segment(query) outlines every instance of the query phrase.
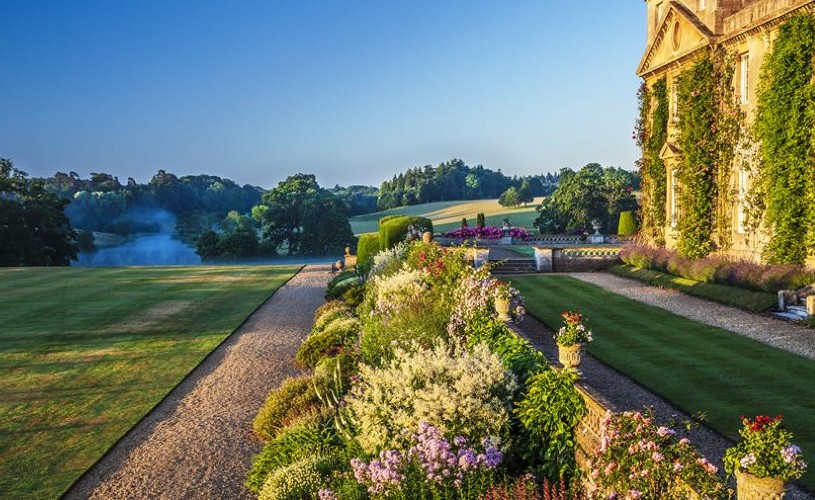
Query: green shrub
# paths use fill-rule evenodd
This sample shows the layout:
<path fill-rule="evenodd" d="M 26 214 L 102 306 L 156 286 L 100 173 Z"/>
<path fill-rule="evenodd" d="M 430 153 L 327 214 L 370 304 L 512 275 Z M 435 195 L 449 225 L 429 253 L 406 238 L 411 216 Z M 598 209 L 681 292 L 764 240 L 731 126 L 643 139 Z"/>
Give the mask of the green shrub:
<path fill-rule="evenodd" d="M 266 444 L 260 454 L 254 456 L 252 466 L 247 475 L 247 488 L 256 493 L 260 491 L 269 475 L 274 471 L 289 465 L 299 460 L 317 455 L 328 455 L 341 446 L 341 442 L 333 428 L 333 413 L 326 410 L 307 416 L 290 426 L 283 429 L 278 436 Z"/>
<path fill-rule="evenodd" d="M 350 287 L 349 287 L 342 293 L 341 297 L 344 302 L 349 306 L 355 308 L 360 305 L 363 301 L 365 296 L 366 286 L 364 283 L 359 283 Z"/>
<path fill-rule="evenodd" d="M 407 217 L 403 214 L 393 214 L 385 216 L 384 216 L 379 219 L 379 223 L 380 225 L 388 221 L 393 220 L 398 218 Z"/>
<path fill-rule="evenodd" d="M 314 456 L 305 458 L 272 472 L 267 478 L 259 495 L 259 500 L 294 500 L 317 499 L 317 492 L 326 486 L 332 470 L 339 466 L 337 459 L 331 456 L 327 457 Z"/>
<path fill-rule="evenodd" d="M 637 229 L 637 225 L 633 211 L 621 211 L 619 218 L 618 229 L 617 234 L 625 236 L 631 235 L 635 233 Z"/>
<path fill-rule="evenodd" d="M 319 330 L 309 336 L 299 347 L 296 354 L 296 360 L 303 366 L 313 367 L 323 358 L 339 353 L 343 347 L 350 347 L 356 339 L 359 328 L 359 321 L 352 317 L 341 317 L 332 321 Z"/>
<path fill-rule="evenodd" d="M 511 331 L 504 322 L 488 314 L 475 316 L 473 324 L 468 327 L 467 336 L 468 348 L 472 349 L 476 345 L 483 343 L 489 347 L 490 351 L 499 356 L 504 364 L 505 368 L 515 374 L 518 379 L 519 384 L 525 384 L 528 378 L 539 372 L 548 366 L 546 359 L 541 352 L 534 348 L 530 342 Z"/>
<path fill-rule="evenodd" d="M 344 293 L 351 288 L 360 284 L 360 277 L 353 275 L 343 279 L 343 280 L 337 282 L 328 288 L 325 295 L 326 299 L 330 300 L 339 298 Z"/>
<path fill-rule="evenodd" d="M 332 300 L 328 301 L 319 307 L 315 312 L 313 320 L 316 323 L 319 318 L 324 314 L 336 309 L 340 309 L 349 310 L 348 305 L 342 301 L 338 300 Z"/>
<path fill-rule="evenodd" d="M 405 216 L 397 218 L 393 218 L 384 222 L 380 222 L 379 231 L 379 236 L 380 244 L 382 249 L 388 249 L 393 247 L 399 242 L 404 240 L 410 225 L 414 225 L 431 232 L 433 231 L 433 225 L 431 220 L 423 217 L 413 216 Z"/>
<path fill-rule="evenodd" d="M 574 386 L 577 377 L 572 371 L 542 370 L 528 379 L 525 398 L 516 403 L 515 412 L 523 426 L 528 438 L 522 440 L 526 462 L 550 478 L 570 477 L 577 472 L 574 450 L 576 426 L 587 412 L 585 402 Z"/>
<path fill-rule="evenodd" d="M 329 310 L 317 318 L 314 322 L 310 335 L 313 335 L 325 329 L 327 326 L 335 321 L 342 319 L 353 318 L 353 314 L 348 306 L 339 309 L 339 307 Z"/>
<path fill-rule="evenodd" d="M 327 387 L 347 389 L 350 385 L 350 377 L 358 372 L 358 359 L 349 354 L 343 353 L 336 356 L 323 358 L 315 365 L 314 374 L 315 382 L 319 388 L 329 388 Z"/>
<path fill-rule="evenodd" d="M 367 233 L 360 236 L 357 247 L 357 261 L 358 265 L 363 265 L 374 255 L 380 251 L 380 241 L 378 233 Z"/>
<path fill-rule="evenodd" d="M 265 440 L 273 439 L 282 428 L 301 417 L 318 411 L 319 401 L 313 386 L 313 377 L 307 376 L 285 379 L 278 388 L 270 392 L 263 406 L 253 422 L 254 433 Z"/>

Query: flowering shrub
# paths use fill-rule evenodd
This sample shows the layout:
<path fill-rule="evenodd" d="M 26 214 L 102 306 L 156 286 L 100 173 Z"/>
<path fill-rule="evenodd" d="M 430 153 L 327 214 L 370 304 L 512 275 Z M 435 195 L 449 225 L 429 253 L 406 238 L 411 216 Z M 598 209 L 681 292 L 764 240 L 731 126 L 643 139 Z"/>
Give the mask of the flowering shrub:
<path fill-rule="evenodd" d="M 558 482 L 551 482 L 544 477 L 539 486 L 533 474 L 526 474 L 514 479 L 511 483 L 494 486 L 487 491 L 481 500 L 577 500 L 586 498 L 579 488 L 579 483 L 575 481 L 571 486 L 566 484 L 565 478 L 561 477 Z"/>
<path fill-rule="evenodd" d="M 703 498 L 718 498 L 724 495 L 725 489 L 722 480 L 717 476 L 718 468 L 698 453 L 687 438 L 675 439 L 675 430 L 656 424 L 651 413 L 631 412 L 616 414 L 609 412 L 601 424 L 601 443 L 588 464 L 590 476 L 596 488 L 595 494 L 602 494 L 606 498 L 641 498 L 645 499 L 686 498 L 689 487 Z"/>
<path fill-rule="evenodd" d="M 358 380 L 346 398 L 346 407 L 355 424 L 357 440 L 365 452 L 370 453 L 389 448 L 398 448 L 403 439 L 400 433 L 402 429 L 414 429 L 422 421 L 432 424 L 445 436 L 466 435 L 474 439 L 491 436 L 502 436 L 506 434 L 516 382 L 515 376 L 505 370 L 500 358 L 483 345 L 476 346 L 471 353 L 455 351 L 440 343 L 431 349 L 420 349 L 414 343 L 413 350 L 396 349 L 394 359 L 381 369 L 362 364 Z"/>
<path fill-rule="evenodd" d="M 297 500 L 314 498 L 318 492 L 325 484 L 330 471 L 337 465 L 333 459 L 312 456 L 293 463 L 285 467 L 278 469 L 269 475 L 259 495 L 259 500 Z"/>
<path fill-rule="evenodd" d="M 557 344 L 565 347 L 588 343 L 593 340 L 592 333 L 583 323 L 588 319 L 578 312 L 566 311 L 561 314 L 566 324 L 557 331 L 553 337 Z"/>
<path fill-rule="evenodd" d="M 375 295 L 374 314 L 382 314 L 391 315 L 403 308 L 413 303 L 426 292 L 427 288 L 424 281 L 424 273 L 420 271 L 404 268 L 394 274 L 386 276 L 376 276 L 368 282 Z"/>
<path fill-rule="evenodd" d="M 395 450 L 382 450 L 378 458 L 367 463 L 359 459 L 352 459 L 351 465 L 358 482 L 367 486 L 369 493 L 375 497 L 434 498 L 449 498 L 454 495 L 461 498 L 474 498 L 493 482 L 493 477 L 504 456 L 497 445 L 497 441 L 488 437 L 481 440 L 483 451 L 479 452 L 468 444 L 468 439 L 458 435 L 450 441 L 434 426 L 422 420 L 419 424 L 417 434 L 403 432 L 409 436 L 411 445 L 406 453 Z"/>
<path fill-rule="evenodd" d="M 282 428 L 290 424 L 303 416 L 317 411 L 319 402 L 313 386 L 313 378 L 309 376 L 303 376 L 294 378 L 288 378 L 283 381 L 278 388 L 270 392 L 263 406 L 253 422 L 253 429 L 256 435 L 266 440 L 274 438 Z"/>
<path fill-rule="evenodd" d="M 369 279 L 375 276 L 383 276 L 397 271 L 402 268 L 402 263 L 407 253 L 408 247 L 405 243 L 400 243 L 389 249 L 381 251 L 373 256 L 373 263 L 368 275 Z"/>
<path fill-rule="evenodd" d="M 445 233 L 444 237 L 459 239 L 470 239 L 474 238 L 481 239 L 501 239 L 504 235 L 504 231 L 502 227 L 488 226 L 481 227 L 464 227 Z M 515 239 L 519 239 L 523 241 L 528 241 L 530 237 L 528 232 L 521 228 L 513 227 L 508 230 L 508 235 Z"/>
<path fill-rule="evenodd" d="M 779 479 L 785 482 L 794 479 L 800 478 L 806 469 L 806 464 L 802 457 L 800 448 L 791 443 L 792 434 L 782 427 L 783 416 L 771 417 L 767 415 L 760 415 L 751 420 L 745 416 L 740 417 L 743 425 L 739 432 L 743 440 L 735 446 L 727 450 L 724 459 L 726 471 L 731 474 L 738 470 L 752 474 L 759 477 L 771 477 Z"/>
<path fill-rule="evenodd" d="M 796 289 L 815 282 L 815 270 L 799 265 L 765 265 L 718 256 L 713 256 L 697 259 L 687 259 L 670 250 L 642 245 L 629 245 L 621 250 L 620 257 L 627 264 L 640 268 L 669 273 L 697 281 L 722 284 L 772 293 L 782 289 Z"/>

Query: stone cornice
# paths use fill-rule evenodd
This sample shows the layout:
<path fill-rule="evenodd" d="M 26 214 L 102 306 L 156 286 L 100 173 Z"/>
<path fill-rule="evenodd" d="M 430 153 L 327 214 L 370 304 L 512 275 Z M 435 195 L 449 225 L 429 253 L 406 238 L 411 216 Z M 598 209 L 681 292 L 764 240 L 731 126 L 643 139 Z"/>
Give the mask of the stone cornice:
<path fill-rule="evenodd" d="M 659 27 L 656 32 L 653 40 L 648 47 L 637 69 L 637 75 L 644 78 L 649 75 L 665 67 L 691 58 L 695 53 L 709 45 L 715 38 L 714 33 L 686 7 L 680 3 L 672 0 L 668 5 L 668 9 Z M 679 16 L 683 18 L 695 28 L 708 40 L 708 44 L 688 51 L 671 60 L 655 68 L 651 68 L 650 65 L 658 49 L 661 45 L 665 38 L 668 30 L 674 19 L 674 16 Z"/>
<path fill-rule="evenodd" d="M 781 24 L 793 15 L 801 13 L 811 13 L 815 12 L 815 0 L 806 0 L 774 14 L 760 19 L 754 22 L 735 33 L 720 37 L 717 43 L 724 46 L 738 43 L 763 32 L 771 29 Z"/>

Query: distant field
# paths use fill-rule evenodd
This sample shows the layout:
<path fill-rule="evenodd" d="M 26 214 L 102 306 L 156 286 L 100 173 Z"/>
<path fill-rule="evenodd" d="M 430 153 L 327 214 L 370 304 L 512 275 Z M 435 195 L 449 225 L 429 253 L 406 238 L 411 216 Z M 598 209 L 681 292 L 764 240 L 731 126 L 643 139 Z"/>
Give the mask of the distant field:
<path fill-rule="evenodd" d="M 56 498 L 242 322 L 259 305 L 292 276 L 300 266 L 274 267 L 225 266 L 177 268 L 62 268 L 0 269 L 0 451 L 0 495 L 4 498 Z"/>
<path fill-rule="evenodd" d="M 531 227 L 537 217 L 536 206 L 542 202 L 543 198 L 539 197 L 525 207 L 520 207 L 512 209 L 499 206 L 497 199 L 482 200 L 439 202 L 403 207 L 349 218 L 354 235 L 378 231 L 378 219 L 386 215 L 397 214 L 428 217 L 433 221 L 435 232 L 447 231 L 460 227 L 461 219 L 466 217 L 470 226 L 474 226 L 477 214 L 482 211 L 485 215 L 486 224 L 500 226 L 504 218 L 509 218 L 512 225 L 522 227 Z"/>

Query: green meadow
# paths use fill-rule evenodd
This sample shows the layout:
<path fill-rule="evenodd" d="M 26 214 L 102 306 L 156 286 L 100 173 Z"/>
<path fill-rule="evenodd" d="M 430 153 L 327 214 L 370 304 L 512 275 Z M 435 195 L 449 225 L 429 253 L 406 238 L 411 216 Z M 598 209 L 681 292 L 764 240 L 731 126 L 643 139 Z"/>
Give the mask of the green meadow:
<path fill-rule="evenodd" d="M 815 457 L 815 386 L 809 382 L 815 379 L 815 361 L 777 349 L 728 331 L 699 323 L 659 308 L 638 302 L 568 276 L 545 275 L 512 278 L 512 284 L 523 293 L 528 312 L 555 331 L 562 325 L 561 312 L 568 310 L 578 311 L 586 315 L 595 340 L 586 348 L 593 356 L 661 396 L 690 415 L 702 412 L 707 416 L 707 425 L 728 438 L 737 439 L 741 415 L 785 414 L 785 424 L 795 435 L 795 441 L 803 449 L 805 457 Z M 815 485 L 815 474 L 811 469 L 801 480 L 811 490 Z"/>
<path fill-rule="evenodd" d="M 438 202 L 402 207 L 370 214 L 356 216 L 349 219 L 353 231 L 356 235 L 378 231 L 378 222 L 380 218 L 388 215 L 397 214 L 412 216 L 422 216 L 432 220 L 435 232 L 443 232 L 452 230 L 460 227 L 462 218 L 466 217 L 470 226 L 474 226 L 476 222 L 476 217 L 479 212 L 485 213 L 485 221 L 487 225 L 500 226 L 504 218 L 508 218 L 513 226 L 531 228 L 538 215 L 536 208 L 544 199 L 539 197 L 526 206 L 511 208 L 502 207 L 495 199 Z"/>
<path fill-rule="evenodd" d="M 301 268 L 297 266 L 220 267 L 80 268 L 0 268 L 0 470 L 0 491 L 5 498 L 57 498 L 236 328 L 254 310 Z"/>

